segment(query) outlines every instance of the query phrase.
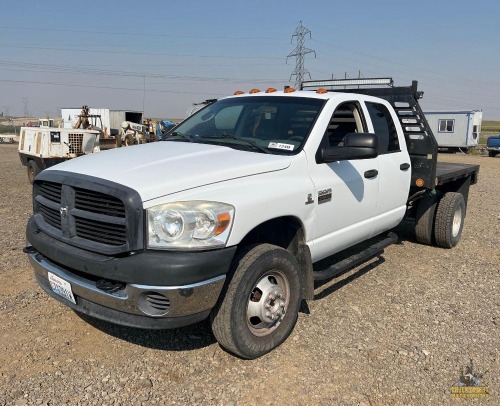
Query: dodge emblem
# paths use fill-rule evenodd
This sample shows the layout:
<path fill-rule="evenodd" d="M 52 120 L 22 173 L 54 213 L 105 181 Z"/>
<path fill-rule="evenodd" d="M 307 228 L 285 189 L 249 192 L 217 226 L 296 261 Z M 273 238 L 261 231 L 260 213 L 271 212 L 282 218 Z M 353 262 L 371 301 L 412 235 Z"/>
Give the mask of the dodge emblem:
<path fill-rule="evenodd" d="M 62 219 L 66 219 L 68 216 L 68 208 L 66 207 L 61 207 L 59 211 L 60 211 L 60 214 Z"/>

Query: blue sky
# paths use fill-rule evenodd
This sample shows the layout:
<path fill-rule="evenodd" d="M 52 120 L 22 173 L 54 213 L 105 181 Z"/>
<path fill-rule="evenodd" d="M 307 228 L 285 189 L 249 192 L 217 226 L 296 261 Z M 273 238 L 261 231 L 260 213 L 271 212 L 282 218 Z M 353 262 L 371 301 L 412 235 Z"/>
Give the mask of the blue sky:
<path fill-rule="evenodd" d="M 116 109 L 144 110 L 146 117 L 182 118 L 192 103 L 231 94 L 236 90 L 262 89 L 294 84 L 290 77 L 295 67 L 295 58 L 285 58 L 296 48 L 291 36 L 300 22 L 311 31 L 311 38 L 307 37 L 305 46 L 316 52 L 305 57 L 305 67 L 314 79 L 353 77 L 393 77 L 397 85 L 408 85 L 415 79 L 425 94 L 422 103 L 424 110 L 452 111 L 482 109 L 486 119 L 500 119 L 500 2 L 496 1 L 376 1 L 243 1 L 99 1 L 72 2 L 56 1 L 3 1 L 0 7 L 0 112 L 23 116 L 26 107 L 32 116 L 60 115 L 60 108 L 86 105 Z"/>

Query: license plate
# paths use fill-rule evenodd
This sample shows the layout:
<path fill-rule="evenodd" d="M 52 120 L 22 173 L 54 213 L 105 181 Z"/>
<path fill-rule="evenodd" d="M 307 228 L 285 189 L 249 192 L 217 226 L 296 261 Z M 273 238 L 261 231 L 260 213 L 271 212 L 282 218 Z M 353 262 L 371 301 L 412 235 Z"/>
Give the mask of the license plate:
<path fill-rule="evenodd" d="M 48 272 L 48 279 L 51 287 L 54 292 L 75 304 L 77 304 L 72 292 L 71 284 L 63 279 L 52 273 Z"/>

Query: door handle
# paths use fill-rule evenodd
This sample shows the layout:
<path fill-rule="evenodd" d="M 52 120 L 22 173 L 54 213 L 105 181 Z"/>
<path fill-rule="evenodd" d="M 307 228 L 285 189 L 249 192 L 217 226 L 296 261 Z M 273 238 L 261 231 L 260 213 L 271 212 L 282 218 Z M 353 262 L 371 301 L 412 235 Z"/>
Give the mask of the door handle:
<path fill-rule="evenodd" d="M 372 169 L 374 170 L 369 170 L 365 172 L 364 173 L 364 177 L 368 179 L 369 178 L 373 178 L 377 176 L 378 174 L 378 170 Z"/>
<path fill-rule="evenodd" d="M 400 170 L 404 171 L 410 168 L 410 164 L 408 163 L 404 163 L 400 165 Z"/>

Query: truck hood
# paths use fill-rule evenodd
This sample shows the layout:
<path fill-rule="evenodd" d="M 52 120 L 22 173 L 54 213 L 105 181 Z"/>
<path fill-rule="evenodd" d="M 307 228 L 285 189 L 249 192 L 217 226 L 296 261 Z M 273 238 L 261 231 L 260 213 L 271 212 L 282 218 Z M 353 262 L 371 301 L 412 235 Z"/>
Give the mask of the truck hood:
<path fill-rule="evenodd" d="M 55 170 L 76 173 L 101 178 L 127 186 L 137 191 L 144 202 L 166 195 L 218 182 L 269 172 L 283 170 L 291 164 L 291 157 L 236 150 L 222 146 L 182 142 L 157 142 L 129 147 L 104 151 L 70 160 L 47 169 L 46 171 Z"/>

